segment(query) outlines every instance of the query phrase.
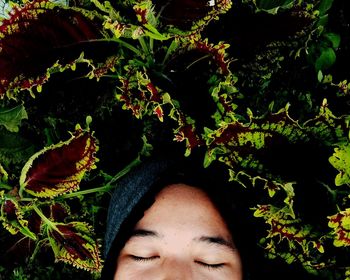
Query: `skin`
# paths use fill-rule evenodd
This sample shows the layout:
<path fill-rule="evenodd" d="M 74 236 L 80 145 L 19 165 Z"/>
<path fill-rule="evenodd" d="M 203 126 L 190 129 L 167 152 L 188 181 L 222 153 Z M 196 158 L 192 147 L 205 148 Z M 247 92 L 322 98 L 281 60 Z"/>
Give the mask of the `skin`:
<path fill-rule="evenodd" d="M 232 241 L 232 237 L 223 219 L 207 195 L 199 189 L 183 184 L 176 184 L 165 187 L 156 197 L 155 203 L 145 212 L 144 217 L 137 223 L 131 236 L 121 251 L 117 260 L 117 265 L 114 280 L 173 280 L 177 279 L 210 280 L 218 279 L 225 280 L 242 280 L 242 269 L 240 256 Z"/>

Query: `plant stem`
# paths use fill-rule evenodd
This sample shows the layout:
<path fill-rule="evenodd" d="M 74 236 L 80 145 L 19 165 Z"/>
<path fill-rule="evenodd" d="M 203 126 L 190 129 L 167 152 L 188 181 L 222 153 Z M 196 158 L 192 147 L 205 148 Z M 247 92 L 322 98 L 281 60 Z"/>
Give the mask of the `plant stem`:
<path fill-rule="evenodd" d="M 187 70 L 195 64 L 201 61 L 202 60 L 206 59 L 207 58 L 211 56 L 208 54 L 209 55 L 205 55 L 201 57 L 189 64 L 186 68 L 186 70 Z"/>
<path fill-rule="evenodd" d="M 13 188 L 11 186 L 5 183 L 1 182 L 0 183 L 0 189 L 12 190 L 11 189 Z"/>
<path fill-rule="evenodd" d="M 174 52 L 177 47 L 177 42 L 174 40 L 173 40 L 170 45 L 167 49 L 167 51 L 162 62 L 162 65 L 164 65 L 169 58 L 172 53 Z"/>
<path fill-rule="evenodd" d="M 23 199 L 23 193 L 24 189 L 22 185 L 21 184 L 18 192 L 19 197 L 22 199 Z"/>
<path fill-rule="evenodd" d="M 38 241 L 32 254 L 29 260 L 29 263 L 33 262 L 36 256 L 42 245 L 42 243 L 48 242 L 47 241 L 46 237 L 45 239 L 43 239 L 39 241 Z"/>
<path fill-rule="evenodd" d="M 141 161 L 138 156 L 135 160 L 134 160 L 128 165 L 114 176 L 105 186 L 89 189 L 76 192 L 72 193 L 65 194 L 59 197 L 63 199 L 76 197 L 82 195 L 99 192 L 106 192 L 112 189 L 115 185 L 114 183 L 129 172 L 131 169 L 138 165 Z"/>
<path fill-rule="evenodd" d="M 120 77 L 117 75 L 113 75 L 107 74 L 109 75 L 104 75 L 101 77 L 108 78 L 118 79 Z"/>
<path fill-rule="evenodd" d="M 128 173 L 131 169 L 135 167 L 141 163 L 141 161 L 139 157 L 136 158 L 136 159 L 132 161 L 132 162 L 119 172 L 110 180 L 106 186 L 107 188 L 108 186 L 108 190 L 112 189 L 114 187 L 114 183 L 120 179 L 122 177 Z"/>
<path fill-rule="evenodd" d="M 121 45 L 127 48 L 132 51 L 139 56 L 141 56 L 141 52 L 135 47 L 128 43 L 119 39 L 113 39 L 114 41 L 119 43 Z"/>
<path fill-rule="evenodd" d="M 52 228 L 57 231 L 58 231 L 58 230 L 54 223 L 47 218 L 38 207 L 34 204 L 32 206 L 33 210 L 37 213 L 44 223 L 51 228 Z"/>
<path fill-rule="evenodd" d="M 30 202 L 34 200 L 33 198 L 20 198 L 19 201 L 26 202 Z"/>
<path fill-rule="evenodd" d="M 141 51 L 132 45 L 118 38 L 114 38 L 112 39 L 99 39 L 89 40 L 85 42 L 106 42 L 117 43 L 123 46 L 132 51 L 139 56 L 141 55 Z M 81 43 L 83 43 L 82 41 Z"/>
<path fill-rule="evenodd" d="M 143 52 L 147 55 L 149 54 L 149 50 L 145 41 L 144 38 L 141 37 L 138 39 L 142 48 Z"/>
<path fill-rule="evenodd" d="M 150 50 L 153 55 L 154 43 L 154 39 L 150 37 L 149 40 Z"/>
<path fill-rule="evenodd" d="M 148 65 L 152 65 L 153 64 L 153 60 L 151 50 L 149 49 L 153 46 L 148 47 L 143 37 L 140 37 L 139 40 L 141 46 L 145 56 L 146 56 L 146 58 Z"/>
<path fill-rule="evenodd" d="M 324 187 L 325 187 L 328 192 L 331 196 L 333 202 L 336 202 L 337 194 L 338 193 L 334 190 L 332 190 L 330 186 L 324 183 L 319 181 L 320 184 Z"/>
<path fill-rule="evenodd" d="M 105 192 L 109 190 L 108 185 L 104 185 L 106 186 L 95 188 L 89 189 L 72 193 L 66 194 L 61 196 L 60 198 L 66 199 L 67 198 L 71 198 L 92 193 L 101 192 Z"/>

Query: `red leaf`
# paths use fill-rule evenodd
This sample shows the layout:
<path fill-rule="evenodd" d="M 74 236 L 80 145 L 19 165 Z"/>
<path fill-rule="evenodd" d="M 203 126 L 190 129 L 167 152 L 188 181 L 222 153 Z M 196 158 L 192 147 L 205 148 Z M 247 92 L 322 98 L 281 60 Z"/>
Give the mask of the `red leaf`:
<path fill-rule="evenodd" d="M 1 202 L 1 195 L 0 197 L 0 221 L 2 221 L 4 228 L 8 230 L 11 234 L 16 234 L 20 232 L 24 235 L 34 240 L 36 239 L 36 235 L 28 228 L 28 221 L 23 218 L 23 211 L 21 207 L 15 199 L 9 198 L 5 199 Z"/>
<path fill-rule="evenodd" d="M 59 143 L 50 147 L 45 148 L 32 156 L 28 161 L 22 171 L 20 182 L 21 188 L 34 196 L 41 197 L 51 197 L 75 190 L 79 187 L 80 182 L 85 173 L 95 167 L 96 160 L 95 155 L 98 148 L 95 139 L 90 132 L 84 131 L 77 131 L 76 135 L 72 136 L 68 141 Z"/>
<path fill-rule="evenodd" d="M 92 21 L 81 14 L 75 11 L 57 7 L 53 4 L 46 0 L 34 0 L 36 1 L 27 2 L 23 7 L 15 6 L 12 11 L 9 19 L 2 20 L 0 28 L 0 96 L 4 94 L 9 90 L 18 88 L 25 89 L 44 83 L 46 79 L 46 69 L 52 66 L 58 61 L 62 64 L 67 64 L 71 62 L 79 56 L 82 50 L 68 48 L 68 46 L 73 46 L 88 40 L 97 38 L 99 32 Z"/>
<path fill-rule="evenodd" d="M 56 259 L 73 265 L 77 267 L 91 271 L 100 271 L 102 267 L 101 258 L 100 260 L 98 245 L 95 240 L 90 237 L 92 234 L 90 228 L 86 223 L 78 222 L 72 222 L 68 224 L 55 224 L 55 227 L 50 228 L 48 232 L 51 245 L 55 255 Z"/>

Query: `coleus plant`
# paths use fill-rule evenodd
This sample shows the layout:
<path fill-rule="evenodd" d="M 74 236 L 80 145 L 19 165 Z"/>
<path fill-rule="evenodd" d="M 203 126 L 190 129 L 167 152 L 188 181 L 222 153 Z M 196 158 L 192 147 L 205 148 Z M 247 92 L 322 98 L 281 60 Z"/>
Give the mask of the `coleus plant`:
<path fill-rule="evenodd" d="M 132 1 L 100 2 L 95 0 L 75 6 L 46 0 L 36 0 L 20 4 L 10 3 L 2 10 L 3 17 L 0 27 L 0 93 L 3 103 L 0 113 L 0 123 L 9 139 L 22 130 L 25 123 L 29 132 L 38 134 L 42 148 L 29 144 L 14 157 L 15 151 L 0 151 L 1 207 L 1 219 L 5 228 L 13 234 L 20 234 L 35 241 L 38 248 L 44 244 L 51 246 L 56 259 L 93 272 L 99 272 L 102 267 L 98 242 L 92 232 L 92 228 L 82 217 L 72 221 L 68 202 L 71 198 L 90 193 L 103 193 L 109 191 L 115 181 L 140 161 L 139 157 L 115 176 L 107 175 L 97 162 L 96 155 L 98 148 L 97 140 L 89 127 L 91 119 L 87 118 L 87 128 L 76 127 L 67 141 L 50 144 L 38 125 L 27 112 L 36 113 L 26 104 L 33 104 L 32 97 L 49 94 L 44 88 L 54 77 L 65 73 L 73 79 L 95 79 L 98 83 L 105 79 L 110 80 L 115 92 L 107 98 L 143 122 L 145 132 L 140 137 L 145 144 L 139 155 L 150 154 L 150 145 L 158 132 L 155 119 L 172 130 L 174 136 L 166 141 L 185 142 L 185 156 L 191 156 L 192 150 L 205 149 L 204 164 L 207 168 L 215 160 L 227 167 L 229 180 L 245 187 L 247 192 L 263 194 L 251 197 L 246 206 L 252 208 L 252 219 L 264 230 L 260 242 L 269 257 L 300 264 L 309 272 L 329 275 L 329 270 L 344 280 L 350 272 L 349 264 L 339 257 L 347 254 L 350 242 L 348 196 L 345 186 L 350 184 L 348 115 L 335 116 L 326 99 L 313 98 L 315 109 L 300 113 L 300 120 L 290 115 L 289 95 L 275 101 L 277 105 L 286 103 L 274 113 L 274 102 L 265 112 L 257 100 L 267 101 L 270 81 L 281 72 L 287 51 L 296 59 L 305 59 L 311 41 L 324 35 L 315 33 L 321 18 L 329 8 L 331 1 L 269 1 L 241 1 L 257 13 L 265 13 L 273 16 L 283 12 L 303 19 L 302 26 L 284 41 L 276 40 L 268 43 L 257 53 L 255 62 L 248 62 L 235 73 L 235 57 L 229 57 L 229 44 L 222 41 L 212 43 L 208 27 L 235 8 L 230 1 L 188 2 L 181 2 L 188 13 L 183 22 L 173 5 L 162 7 L 160 1 Z M 96 176 L 102 178 L 102 187 L 77 191 L 83 180 L 92 181 L 86 174 L 97 166 L 102 171 Z M 258 92 L 249 96 L 243 90 L 251 89 L 252 73 L 256 73 Z M 20 173 L 12 166 L 24 162 Z M 75 121 L 63 116 L 58 121 Z"/>
<path fill-rule="evenodd" d="M 35 241 L 40 239 L 50 243 L 57 260 L 69 262 L 78 267 L 93 271 L 99 271 L 102 267 L 97 242 L 91 237 L 92 229 L 87 223 L 79 221 L 67 223 L 62 223 L 55 221 L 56 211 L 68 210 L 65 205 L 58 202 L 54 202 L 53 198 L 63 194 L 71 192 L 77 189 L 85 173 L 94 168 L 97 160 L 95 156 L 98 149 L 97 141 L 88 129 L 83 130 L 78 126 L 69 140 L 47 147 L 32 155 L 23 168 L 19 180 L 19 189 L 15 185 L 8 194 L 1 190 L 1 219 L 3 226 L 13 234 L 21 233 L 26 237 Z M 8 184 L 8 174 L 2 169 L 2 184 Z M 44 214 L 42 208 L 49 206 L 48 216 Z M 29 223 L 27 217 L 36 217 Z M 24 192 L 31 196 L 25 196 Z"/>

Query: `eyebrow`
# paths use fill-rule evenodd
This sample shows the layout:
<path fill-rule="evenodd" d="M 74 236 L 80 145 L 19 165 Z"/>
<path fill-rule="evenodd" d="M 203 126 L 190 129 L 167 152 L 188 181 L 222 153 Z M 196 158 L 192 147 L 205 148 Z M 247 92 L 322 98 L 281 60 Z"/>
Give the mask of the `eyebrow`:
<path fill-rule="evenodd" d="M 132 232 L 131 237 L 155 237 L 160 238 L 161 236 L 158 232 L 150 230 L 142 229 L 137 229 Z"/>
<path fill-rule="evenodd" d="M 211 245 L 215 245 L 219 247 L 220 248 L 228 249 L 233 252 L 237 250 L 237 249 L 233 243 L 233 242 L 229 241 L 223 237 L 221 236 L 199 236 L 201 237 L 193 238 L 193 241 L 206 243 Z M 144 229 L 137 229 L 132 232 L 131 237 L 151 237 L 160 238 L 163 236 L 162 235 L 155 231 Z"/>
<path fill-rule="evenodd" d="M 220 236 L 201 236 L 198 238 L 194 238 L 194 241 L 199 242 L 203 242 L 209 244 L 215 245 L 221 248 L 229 249 L 231 251 L 236 251 L 237 249 L 233 243 L 224 238 Z"/>

